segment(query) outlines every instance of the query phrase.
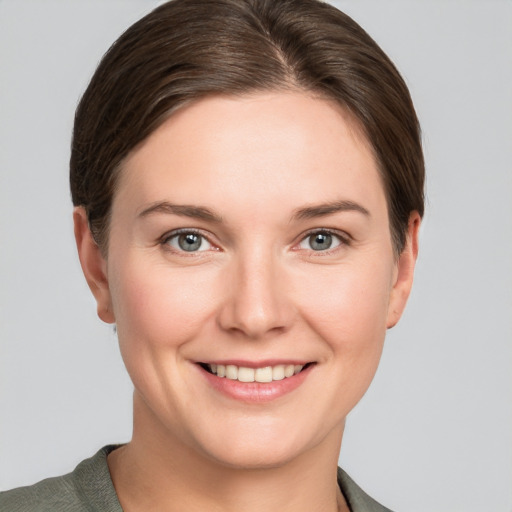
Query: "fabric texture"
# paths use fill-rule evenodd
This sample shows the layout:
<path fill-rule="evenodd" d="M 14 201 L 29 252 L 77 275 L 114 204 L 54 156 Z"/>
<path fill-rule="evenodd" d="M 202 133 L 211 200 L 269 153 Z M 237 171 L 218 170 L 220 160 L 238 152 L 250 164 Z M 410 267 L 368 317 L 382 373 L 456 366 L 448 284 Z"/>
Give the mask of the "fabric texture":
<path fill-rule="evenodd" d="M 107 455 L 119 446 L 108 445 L 99 450 L 94 456 L 81 462 L 73 472 L 63 476 L 46 479 L 32 486 L 22 487 L 0 493 L 0 512 L 123 512 L 111 479 L 107 463 Z M 338 467 L 338 482 L 348 504 L 351 512 L 392 512 L 365 494 L 342 469 Z"/>

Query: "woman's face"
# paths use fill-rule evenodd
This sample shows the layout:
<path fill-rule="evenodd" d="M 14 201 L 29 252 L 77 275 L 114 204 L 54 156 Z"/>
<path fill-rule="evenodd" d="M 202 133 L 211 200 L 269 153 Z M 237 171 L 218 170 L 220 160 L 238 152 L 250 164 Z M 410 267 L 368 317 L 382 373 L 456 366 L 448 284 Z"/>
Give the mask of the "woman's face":
<path fill-rule="evenodd" d="M 394 324 L 402 312 L 412 279 L 415 250 L 408 247 L 398 261 L 393 254 L 385 195 L 372 152 L 352 119 L 335 104 L 303 94 L 278 92 L 241 97 L 207 97 L 175 113 L 131 154 L 124 165 L 113 204 L 107 261 L 100 265 L 105 276 L 96 293 L 101 317 L 116 322 L 122 355 L 135 387 L 137 406 L 135 423 L 154 429 L 171 442 L 183 443 L 206 457 L 232 466 L 262 466 L 280 464 L 323 444 L 340 442 L 346 415 L 364 394 L 377 368 L 387 327 Z M 417 220 L 409 232 L 416 237 Z"/>

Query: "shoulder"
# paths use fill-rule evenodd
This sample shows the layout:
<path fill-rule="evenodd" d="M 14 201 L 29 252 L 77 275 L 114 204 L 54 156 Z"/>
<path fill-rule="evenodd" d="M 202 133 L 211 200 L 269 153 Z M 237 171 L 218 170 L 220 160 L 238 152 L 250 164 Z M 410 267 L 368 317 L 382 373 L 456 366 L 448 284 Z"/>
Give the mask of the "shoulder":
<path fill-rule="evenodd" d="M 95 511 L 114 512 L 122 512 L 110 476 L 107 463 L 107 455 L 117 446 L 106 446 L 100 450 L 92 457 L 81 462 L 74 471 L 66 475 L 47 479 L 30 486 L 17 488 L 12 490 L 0 493 L 0 511 L 5 512 L 91 512 Z"/>
<path fill-rule="evenodd" d="M 343 494 L 349 506 L 351 512 L 392 512 L 391 510 L 381 505 L 367 494 L 351 479 L 347 473 L 340 468 L 338 468 L 338 483 Z"/>

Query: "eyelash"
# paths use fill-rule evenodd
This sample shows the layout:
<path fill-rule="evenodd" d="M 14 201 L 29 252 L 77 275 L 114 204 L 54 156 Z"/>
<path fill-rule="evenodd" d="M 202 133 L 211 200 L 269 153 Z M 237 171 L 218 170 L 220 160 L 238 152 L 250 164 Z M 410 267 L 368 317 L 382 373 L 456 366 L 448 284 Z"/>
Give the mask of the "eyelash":
<path fill-rule="evenodd" d="M 352 239 L 347 233 L 332 229 L 326 228 L 315 228 L 302 235 L 300 241 L 295 246 L 300 244 L 312 236 L 316 235 L 321 234 L 329 235 L 339 240 L 339 244 L 333 248 L 328 248 L 330 249 L 316 251 L 310 248 L 310 252 L 316 256 L 329 255 L 334 253 L 344 247 L 347 247 L 351 245 Z"/>
<path fill-rule="evenodd" d="M 336 230 L 325 228 L 317 228 L 307 232 L 301 236 L 299 242 L 294 244 L 294 250 L 299 245 L 312 236 L 320 234 L 329 235 L 339 240 L 339 244 L 332 248 L 316 251 L 313 249 L 309 249 L 310 252 L 316 255 L 328 255 L 338 251 L 342 247 L 346 247 L 351 245 L 352 239 L 347 233 Z M 208 252 L 208 250 L 198 251 L 192 251 L 178 250 L 171 247 L 169 243 L 171 240 L 184 234 L 193 234 L 201 237 L 217 250 L 219 249 L 210 239 L 210 237 L 200 230 L 192 228 L 182 228 L 165 234 L 158 243 L 170 251 L 184 256 L 188 255 L 193 256 L 204 252 Z"/>
<path fill-rule="evenodd" d="M 192 228 L 181 228 L 166 234 L 161 238 L 159 243 L 167 250 L 171 252 L 179 254 L 185 256 L 193 256 L 208 251 L 191 251 L 179 250 L 174 248 L 170 246 L 169 242 L 173 239 L 178 237 L 181 235 L 186 235 L 190 234 L 199 236 L 208 242 L 212 246 L 216 248 L 215 250 L 218 250 L 217 246 L 212 242 L 210 241 L 210 237 L 206 235 L 202 231 Z"/>

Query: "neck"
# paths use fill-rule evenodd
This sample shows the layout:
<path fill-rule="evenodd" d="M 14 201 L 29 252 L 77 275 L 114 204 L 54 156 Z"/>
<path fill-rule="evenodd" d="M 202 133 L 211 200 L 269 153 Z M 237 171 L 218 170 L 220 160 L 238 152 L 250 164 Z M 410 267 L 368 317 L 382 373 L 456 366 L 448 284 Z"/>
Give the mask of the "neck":
<path fill-rule="evenodd" d="M 330 433 L 323 441 L 291 460 L 269 467 L 232 467 L 213 459 L 175 438 L 156 418 L 141 411 L 145 407 L 136 400 L 134 406 L 134 431 L 132 441 L 108 455 L 108 463 L 114 485 L 124 512 L 153 511 L 180 512 L 185 509 L 191 512 L 209 510 L 221 512 L 253 512 L 264 510 L 268 512 L 336 512 L 349 510 L 338 486 L 336 478 L 337 457 L 339 452 L 343 427 Z"/>

